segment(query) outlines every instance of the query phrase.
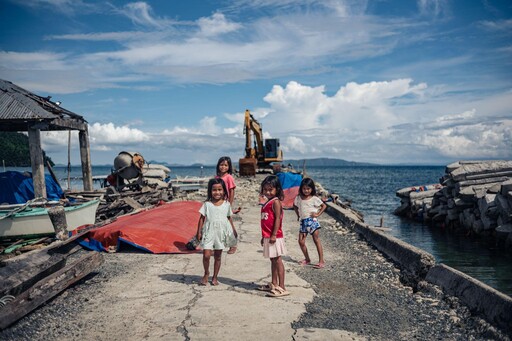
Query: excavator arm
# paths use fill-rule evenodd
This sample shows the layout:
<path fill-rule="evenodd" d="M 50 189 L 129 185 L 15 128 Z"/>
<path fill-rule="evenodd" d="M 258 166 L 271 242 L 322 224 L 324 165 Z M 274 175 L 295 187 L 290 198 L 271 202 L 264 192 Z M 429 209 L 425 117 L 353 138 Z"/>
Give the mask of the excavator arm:
<path fill-rule="evenodd" d="M 264 156 L 263 136 L 261 126 L 257 120 L 253 117 L 249 110 L 245 110 L 245 118 L 244 129 L 246 136 L 246 141 L 245 154 L 247 158 L 255 158 L 258 160 L 263 160 Z M 255 142 L 255 147 L 252 146 L 252 134 L 254 134 Z"/>

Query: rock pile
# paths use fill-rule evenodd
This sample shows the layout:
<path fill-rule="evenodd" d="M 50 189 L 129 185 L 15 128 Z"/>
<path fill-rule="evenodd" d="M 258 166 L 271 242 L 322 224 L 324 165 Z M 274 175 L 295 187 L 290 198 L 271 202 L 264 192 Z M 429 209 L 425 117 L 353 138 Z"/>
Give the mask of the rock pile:
<path fill-rule="evenodd" d="M 440 184 L 436 184 L 431 190 L 427 184 L 425 191 L 410 191 L 403 189 L 397 192 L 397 196 L 402 197 L 402 206 L 394 212 L 399 215 L 417 216 L 421 213 L 421 218 L 436 224 L 443 224 L 454 227 L 461 227 L 478 234 L 492 235 L 506 242 L 507 246 L 512 246 L 512 161 L 459 161 L 447 166 L 445 174 L 440 180 Z"/>
<path fill-rule="evenodd" d="M 401 206 L 394 211 L 394 214 L 411 218 L 416 218 L 420 220 L 428 220 L 429 218 L 427 212 L 431 209 L 434 195 L 444 187 L 440 184 L 428 184 L 430 185 L 425 185 L 409 187 L 398 190 L 396 194 L 401 200 Z"/>

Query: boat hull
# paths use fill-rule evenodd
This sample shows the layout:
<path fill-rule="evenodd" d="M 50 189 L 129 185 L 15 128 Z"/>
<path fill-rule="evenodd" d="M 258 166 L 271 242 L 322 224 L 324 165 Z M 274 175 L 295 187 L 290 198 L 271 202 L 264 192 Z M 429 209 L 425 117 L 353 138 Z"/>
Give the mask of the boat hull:
<path fill-rule="evenodd" d="M 27 236 L 47 235 L 55 232 L 53 225 L 48 214 L 48 209 L 39 207 L 37 208 L 28 208 L 9 217 L 4 218 L 10 211 L 0 211 L 0 238 L 11 238 Z M 65 212 L 68 231 L 71 231 L 80 226 L 95 223 L 96 211 L 99 204 L 99 200 L 92 200 L 79 205 L 65 207 Z"/>

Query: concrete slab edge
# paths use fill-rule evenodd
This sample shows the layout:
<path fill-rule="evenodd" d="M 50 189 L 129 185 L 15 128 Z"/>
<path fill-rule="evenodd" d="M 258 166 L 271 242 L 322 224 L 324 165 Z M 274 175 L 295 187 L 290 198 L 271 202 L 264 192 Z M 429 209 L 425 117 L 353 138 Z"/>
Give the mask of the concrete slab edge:
<path fill-rule="evenodd" d="M 327 213 L 335 219 L 362 236 L 381 252 L 396 263 L 404 271 L 415 278 L 415 281 L 425 280 L 442 288 L 447 295 L 455 296 L 472 311 L 480 314 L 486 318 L 490 323 L 503 329 L 508 333 L 512 333 L 512 298 L 475 279 L 470 276 L 443 264 L 436 264 L 435 259 L 431 254 L 378 230 L 378 228 L 366 224 L 360 220 L 348 210 L 332 203 L 327 203 Z"/>
<path fill-rule="evenodd" d="M 381 252 L 398 264 L 404 270 L 417 281 L 424 279 L 430 267 L 435 266 L 435 259 L 432 255 L 397 238 L 390 236 L 379 230 L 357 219 L 355 215 L 350 213 L 350 210 L 340 207 L 332 203 L 327 203 L 327 213 L 364 237 L 368 242 L 374 246 Z"/>
<path fill-rule="evenodd" d="M 441 287 L 445 293 L 459 298 L 470 310 L 475 311 L 485 316 L 486 319 L 494 325 L 498 326 L 509 333 L 512 333 L 512 298 L 477 280 L 463 273 L 444 264 L 437 264 L 429 270 L 425 279 L 429 282 Z"/>

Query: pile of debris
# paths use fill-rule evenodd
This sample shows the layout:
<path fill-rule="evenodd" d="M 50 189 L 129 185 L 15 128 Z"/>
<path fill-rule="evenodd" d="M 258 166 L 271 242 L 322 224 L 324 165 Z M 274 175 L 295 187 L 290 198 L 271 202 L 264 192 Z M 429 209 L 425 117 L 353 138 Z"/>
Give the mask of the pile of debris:
<path fill-rule="evenodd" d="M 100 204 L 96 213 L 96 222 L 102 222 L 109 221 L 125 214 L 152 207 L 162 202 L 167 202 L 173 200 L 173 194 L 172 187 L 168 186 L 161 186 L 159 185 L 155 187 L 146 186 L 139 190 L 129 190 L 117 191 L 113 186 L 107 187 Z"/>
<path fill-rule="evenodd" d="M 414 215 L 413 208 L 426 220 L 434 223 L 452 227 L 462 227 L 474 233 L 496 236 L 500 240 L 504 240 L 506 245 L 512 246 L 512 161 L 460 161 L 446 166 L 445 174 L 440 180 L 439 188 L 434 187 L 431 191 L 427 185 L 425 192 L 409 192 L 409 207 L 405 207 L 406 201 L 402 200 L 402 207 L 394 212 L 400 215 Z M 397 191 L 397 196 L 406 197 L 404 190 Z"/>
<path fill-rule="evenodd" d="M 394 214 L 401 216 L 406 216 L 409 218 L 416 218 L 421 221 L 424 221 L 429 219 L 427 212 L 431 209 L 434 195 L 444 187 L 440 184 L 428 184 L 430 185 L 425 185 L 409 187 L 398 190 L 395 194 L 401 199 L 401 206 L 394 211 Z"/>

